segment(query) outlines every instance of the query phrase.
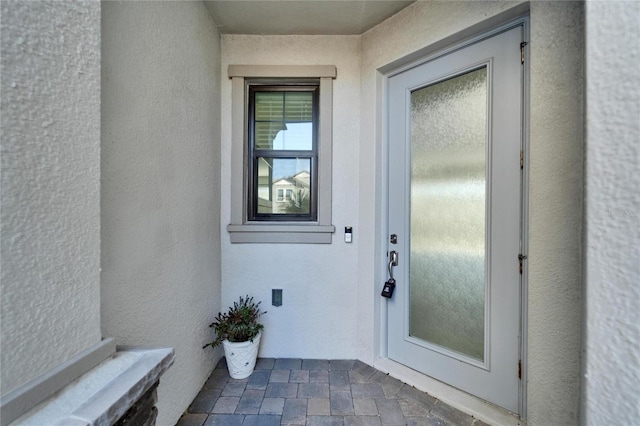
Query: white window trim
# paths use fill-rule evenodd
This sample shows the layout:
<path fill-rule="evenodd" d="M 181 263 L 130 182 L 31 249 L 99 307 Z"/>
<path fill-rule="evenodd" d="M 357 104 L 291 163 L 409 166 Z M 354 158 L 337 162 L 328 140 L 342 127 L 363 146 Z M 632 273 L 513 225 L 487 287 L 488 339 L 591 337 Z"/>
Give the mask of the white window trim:
<path fill-rule="evenodd" d="M 337 75 L 337 68 L 332 65 L 306 66 L 237 65 L 229 65 L 228 74 L 232 82 L 231 197 L 231 222 L 227 227 L 232 243 L 331 243 L 335 227 L 331 223 L 332 203 L 332 122 L 333 80 Z M 308 222 L 287 222 L 247 221 L 247 160 L 248 143 L 246 130 L 248 125 L 245 84 L 246 78 L 320 78 L 319 106 L 318 151 L 317 220 Z"/>

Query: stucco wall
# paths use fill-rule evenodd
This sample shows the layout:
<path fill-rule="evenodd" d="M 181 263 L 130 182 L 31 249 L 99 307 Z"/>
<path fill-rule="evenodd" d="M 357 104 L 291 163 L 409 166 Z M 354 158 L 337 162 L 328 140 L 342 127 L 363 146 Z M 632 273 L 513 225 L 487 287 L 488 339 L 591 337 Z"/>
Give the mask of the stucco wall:
<path fill-rule="evenodd" d="M 1 393 L 5 394 L 100 341 L 100 300 L 99 279 L 100 257 L 100 1 L 75 2 L 1 1 L 1 123 L 2 131 L 1 162 L 1 314 Z"/>
<path fill-rule="evenodd" d="M 199 390 L 214 365 L 214 352 L 200 348 L 212 336 L 208 325 L 220 308 L 219 181 L 220 147 L 219 107 L 220 63 L 219 37 L 214 22 L 202 2 L 104 2 L 103 7 L 102 32 L 103 69 L 102 74 L 102 327 L 104 336 L 115 337 L 117 344 L 175 347 L 176 361 L 160 381 L 158 425 L 174 424 Z"/>
<path fill-rule="evenodd" d="M 640 80 L 637 73 L 640 68 L 640 2 L 592 2 L 586 4 L 587 41 L 586 45 L 587 61 L 586 234 L 586 345 L 583 392 L 584 425 L 619 424 L 636 424 L 640 415 L 640 359 L 637 353 L 640 343 L 640 285 L 640 112 Z"/>
<path fill-rule="evenodd" d="M 581 360 L 582 225 L 584 138 L 584 31 L 583 2 L 531 2 L 531 67 L 530 180 L 528 340 L 528 383 L 529 423 L 536 425 L 563 425 L 576 424 L 579 420 L 579 395 Z"/>
<path fill-rule="evenodd" d="M 265 330 L 259 356 L 278 357 L 333 358 L 356 358 L 357 291 L 358 264 L 357 253 L 363 231 L 357 224 L 359 207 L 356 201 L 360 186 L 358 178 L 359 102 L 359 36 L 264 36 L 222 35 L 222 208 L 221 223 L 222 227 L 223 307 L 227 307 L 241 295 L 250 294 L 261 300 L 268 313 L 264 317 Z M 332 244 L 231 244 L 225 227 L 230 221 L 230 197 L 231 83 L 226 74 L 228 64 L 267 65 L 336 65 L 338 77 L 334 80 L 333 125 L 333 223 L 337 228 Z M 271 288 L 283 288 L 283 305 L 278 308 L 271 306 Z M 350 245 L 343 241 L 344 226 L 353 226 L 354 240 Z"/>
<path fill-rule="evenodd" d="M 580 361 L 581 268 L 583 125 L 583 4 L 576 2 L 531 2 L 531 26 L 530 63 L 531 77 L 530 182 L 528 339 L 528 419 L 530 424 L 549 425 L 578 424 Z M 375 137 L 376 103 L 376 69 L 390 63 L 497 14 L 515 5 L 507 2 L 418 2 L 363 35 L 362 42 L 362 69 L 360 173 L 360 181 L 373 181 L 376 175 L 373 165 L 379 160 L 369 145 Z M 368 237 L 362 242 L 359 257 L 359 287 L 362 300 L 370 300 L 359 305 L 359 318 L 372 318 L 375 294 L 372 288 L 375 268 L 380 263 L 373 248 L 375 231 L 380 222 L 364 212 L 374 211 L 379 204 L 373 192 L 360 191 L 360 226 Z M 372 322 L 360 322 L 361 349 L 358 355 L 369 362 L 377 352 Z"/>

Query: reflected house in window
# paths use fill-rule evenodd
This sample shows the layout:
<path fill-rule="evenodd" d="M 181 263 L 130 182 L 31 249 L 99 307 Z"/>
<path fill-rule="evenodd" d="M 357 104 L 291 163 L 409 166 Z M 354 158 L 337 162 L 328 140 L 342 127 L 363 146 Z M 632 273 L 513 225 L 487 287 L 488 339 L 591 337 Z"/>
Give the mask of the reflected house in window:
<path fill-rule="evenodd" d="M 274 194 L 273 213 L 307 213 L 309 210 L 310 186 L 310 173 L 307 171 L 302 171 L 292 176 L 283 178 L 274 182 L 272 186 L 272 194 Z M 262 202 L 267 200 L 259 200 Z"/>

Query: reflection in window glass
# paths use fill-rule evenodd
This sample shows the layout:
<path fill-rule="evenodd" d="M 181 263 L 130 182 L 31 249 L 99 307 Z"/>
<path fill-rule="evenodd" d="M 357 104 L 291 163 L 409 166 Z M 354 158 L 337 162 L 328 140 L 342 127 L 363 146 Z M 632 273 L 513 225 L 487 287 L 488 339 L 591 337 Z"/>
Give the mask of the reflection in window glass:
<path fill-rule="evenodd" d="M 306 215 L 310 214 L 311 176 L 311 160 L 307 158 L 281 158 L 259 157 L 257 170 L 258 194 L 257 210 L 258 214 L 299 214 Z"/>
<path fill-rule="evenodd" d="M 255 92 L 254 135 L 254 141 L 256 149 L 263 150 L 304 150 L 308 151 L 313 149 L 313 92 L 305 91 L 296 92 L 282 91 Z"/>

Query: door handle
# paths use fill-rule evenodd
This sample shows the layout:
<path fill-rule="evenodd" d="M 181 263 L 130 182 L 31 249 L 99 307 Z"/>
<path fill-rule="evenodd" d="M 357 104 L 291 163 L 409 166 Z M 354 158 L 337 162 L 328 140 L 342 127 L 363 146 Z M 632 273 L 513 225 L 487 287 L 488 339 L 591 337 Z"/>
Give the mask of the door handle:
<path fill-rule="evenodd" d="M 398 252 L 394 250 L 389 253 L 389 259 L 388 268 L 389 278 L 393 279 L 393 276 L 392 267 L 398 265 Z"/>
<path fill-rule="evenodd" d="M 390 252 L 390 262 L 391 266 L 397 266 L 398 264 L 398 252 L 394 250 Z"/>

